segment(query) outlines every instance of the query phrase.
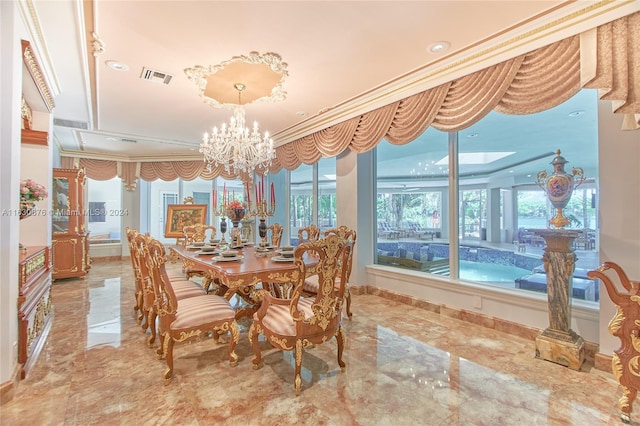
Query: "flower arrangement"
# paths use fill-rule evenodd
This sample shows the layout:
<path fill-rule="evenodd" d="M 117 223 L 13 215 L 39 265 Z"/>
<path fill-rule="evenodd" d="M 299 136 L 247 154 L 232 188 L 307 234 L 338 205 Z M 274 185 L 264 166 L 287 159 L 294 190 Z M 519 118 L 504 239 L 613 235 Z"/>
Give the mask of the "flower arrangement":
<path fill-rule="evenodd" d="M 240 201 L 234 199 L 228 204 L 226 205 L 227 209 L 234 209 L 232 210 L 240 209 L 244 209 L 244 207 Z"/>
<path fill-rule="evenodd" d="M 33 202 L 42 200 L 46 198 L 48 194 L 46 188 L 42 185 L 30 179 L 21 180 L 20 185 L 20 202 Z"/>

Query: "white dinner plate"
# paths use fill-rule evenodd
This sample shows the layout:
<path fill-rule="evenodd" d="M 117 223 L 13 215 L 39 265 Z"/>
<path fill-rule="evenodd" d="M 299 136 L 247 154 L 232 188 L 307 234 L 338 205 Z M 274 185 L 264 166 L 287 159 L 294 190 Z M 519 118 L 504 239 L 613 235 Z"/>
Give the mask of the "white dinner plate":
<path fill-rule="evenodd" d="M 203 246 L 188 245 L 187 244 L 186 249 L 194 250 L 192 249 L 198 249 L 198 250 L 202 248 Z"/>
<path fill-rule="evenodd" d="M 276 256 L 271 259 L 275 262 L 292 262 L 296 259 L 293 257 L 288 258 L 281 256 Z"/>
<path fill-rule="evenodd" d="M 216 250 L 210 251 L 206 251 L 200 250 L 194 253 L 197 255 L 218 255 L 219 253 L 220 252 Z"/>
<path fill-rule="evenodd" d="M 218 262 L 228 262 L 241 260 L 245 257 L 240 255 L 238 256 L 231 257 L 217 256 L 215 257 L 211 260 Z"/>

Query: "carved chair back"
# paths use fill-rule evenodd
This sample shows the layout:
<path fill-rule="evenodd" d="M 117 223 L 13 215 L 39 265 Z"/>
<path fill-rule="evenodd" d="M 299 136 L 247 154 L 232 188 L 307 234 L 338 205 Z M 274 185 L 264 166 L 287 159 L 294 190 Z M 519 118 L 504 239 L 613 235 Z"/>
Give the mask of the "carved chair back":
<path fill-rule="evenodd" d="M 204 242 L 207 237 L 207 231 L 211 230 L 209 238 L 214 240 L 217 230 L 213 225 L 194 224 L 196 225 L 186 226 L 183 229 L 184 236 L 183 243 L 185 245 L 189 245 L 195 242 Z"/>
<path fill-rule="evenodd" d="M 336 235 L 345 240 L 350 247 L 349 258 L 348 256 L 347 273 L 346 277 L 347 279 L 347 283 L 351 274 L 352 266 L 353 252 L 354 252 L 357 235 L 356 231 L 343 225 L 336 228 L 327 229 L 324 233 L 325 238 L 330 235 Z"/>
<path fill-rule="evenodd" d="M 283 233 L 283 228 L 280 224 L 276 223 L 273 224 L 267 227 L 268 232 L 272 233 L 271 234 L 271 245 L 276 247 L 280 247 Z"/>
<path fill-rule="evenodd" d="M 137 233 L 133 240 L 134 248 L 136 255 L 136 262 L 140 272 L 141 283 L 143 292 L 143 310 L 146 312 L 153 308 L 154 301 L 155 297 L 147 261 L 147 241 L 149 237 L 148 235 Z"/>
<path fill-rule="evenodd" d="M 319 226 L 318 228 L 316 224 L 312 224 L 307 227 L 302 227 L 298 229 L 298 237 L 299 243 L 310 241 L 315 241 L 319 239 L 321 232 Z"/>
<path fill-rule="evenodd" d="M 175 318 L 178 301 L 168 276 L 166 272 L 165 265 L 167 258 L 164 245 L 159 241 L 150 236 L 146 236 L 146 261 L 155 298 L 155 306 L 156 312 L 160 320 L 160 329 L 166 328 Z"/>
<path fill-rule="evenodd" d="M 134 307 L 138 323 L 141 322 L 143 315 L 142 311 L 144 290 L 143 285 L 143 280 L 138 262 L 138 257 L 134 240 L 138 232 L 126 226 L 126 232 L 128 244 L 130 252 L 130 258 L 134 275 L 135 293 L 135 297 L 136 303 Z"/>

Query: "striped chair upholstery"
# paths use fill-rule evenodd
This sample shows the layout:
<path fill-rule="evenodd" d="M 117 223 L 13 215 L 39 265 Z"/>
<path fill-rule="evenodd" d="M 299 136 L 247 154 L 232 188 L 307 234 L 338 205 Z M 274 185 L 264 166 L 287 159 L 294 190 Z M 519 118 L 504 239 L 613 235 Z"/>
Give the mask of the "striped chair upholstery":
<path fill-rule="evenodd" d="M 147 257 L 152 282 L 156 298 L 157 310 L 159 318 L 159 332 L 161 345 L 156 352 L 166 360 L 167 368 L 164 374 L 165 383 L 170 381 L 173 375 L 174 366 L 173 357 L 173 349 L 176 342 L 183 342 L 212 332 L 216 343 L 223 333 L 229 332 L 228 356 L 231 367 L 237 365 L 238 357 L 235 352 L 235 348 L 239 340 L 239 329 L 235 319 L 235 312 L 227 299 L 217 295 L 207 294 L 179 300 L 173 284 L 168 278 L 165 267 L 166 258 L 164 246 L 160 242 L 149 237 Z"/>
<path fill-rule="evenodd" d="M 133 239 L 136 256 L 136 262 L 140 271 L 142 290 L 143 288 L 142 303 L 142 317 L 141 326 L 145 334 L 148 329 L 150 333 L 147 343 L 150 347 L 154 344 L 156 337 L 156 323 L 157 313 L 155 303 L 156 298 L 151 279 L 151 273 L 147 262 L 148 248 L 148 241 L 153 240 L 149 235 L 138 234 Z M 175 293 L 177 298 L 182 299 L 206 294 L 205 289 L 195 282 L 189 280 L 183 276 L 169 277 L 167 274 L 167 278 L 173 284 Z"/>
<path fill-rule="evenodd" d="M 347 281 L 351 275 L 353 252 L 355 247 L 356 237 L 356 231 L 343 225 L 336 228 L 327 229 L 324 233 L 325 237 L 334 234 L 346 240 L 351 247 L 350 255 L 348 260 Z M 318 275 L 313 275 L 306 278 L 303 287 L 303 295 L 308 296 L 312 296 L 318 293 L 319 290 Z M 349 319 L 352 319 L 351 304 L 351 295 L 348 280 L 345 286 L 346 313 Z M 340 278 L 336 278 L 336 286 L 341 286 Z"/>
<path fill-rule="evenodd" d="M 342 305 L 344 298 L 344 284 L 336 286 L 336 279 L 339 278 L 341 283 L 347 283 L 346 275 L 351 247 L 342 237 L 331 235 L 325 238 L 300 244 L 294 251 L 294 263 L 297 269 L 292 275 L 294 285 L 289 299 L 278 299 L 265 289 L 259 290 L 263 300 L 258 310 L 253 316 L 253 322 L 249 331 L 249 338 L 255 355 L 252 361 L 255 370 L 261 367 L 262 362 L 258 339 L 259 334 L 263 334 L 271 345 L 280 349 L 294 351 L 295 361 L 295 391 L 298 396 L 301 390 L 301 369 L 303 349 L 308 346 L 321 344 L 333 337 L 337 339 L 337 359 L 343 372 L 346 366 L 342 359 L 345 337 L 341 324 Z M 304 254 L 317 257 L 318 261 L 317 267 L 319 280 L 319 290 L 315 297 L 301 298 L 306 269 L 303 259 Z"/>

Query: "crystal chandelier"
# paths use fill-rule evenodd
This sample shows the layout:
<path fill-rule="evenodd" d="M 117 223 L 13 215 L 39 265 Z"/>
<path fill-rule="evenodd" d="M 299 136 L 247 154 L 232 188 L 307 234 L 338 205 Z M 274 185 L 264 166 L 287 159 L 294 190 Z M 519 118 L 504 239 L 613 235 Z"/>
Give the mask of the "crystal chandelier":
<path fill-rule="evenodd" d="M 251 131 L 246 127 L 245 112 L 241 102 L 241 93 L 247 87 L 241 83 L 237 83 L 233 86 L 238 92 L 238 105 L 234 110 L 233 116 L 230 120 L 229 124 L 223 123 L 220 129 L 214 127 L 211 134 L 205 133 L 199 151 L 204 155 L 204 161 L 208 163 L 208 171 L 215 163 L 223 165 L 227 173 L 250 173 L 257 168 L 268 168 L 275 157 L 275 152 L 272 141 L 267 131 L 261 136 L 257 122 L 255 122 Z"/>

